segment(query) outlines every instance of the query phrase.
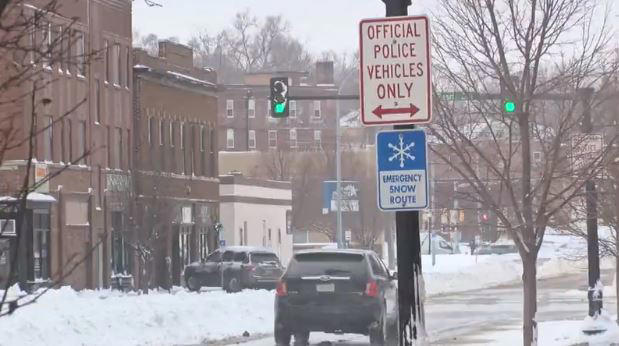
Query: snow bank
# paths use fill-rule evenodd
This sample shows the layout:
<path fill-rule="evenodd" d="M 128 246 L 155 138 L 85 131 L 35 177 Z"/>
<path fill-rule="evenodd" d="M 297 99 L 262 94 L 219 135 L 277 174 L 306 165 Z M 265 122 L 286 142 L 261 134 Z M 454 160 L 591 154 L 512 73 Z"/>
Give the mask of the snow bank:
<path fill-rule="evenodd" d="M 574 320 L 552 321 L 542 322 L 538 324 L 538 344 L 541 346 L 562 346 L 585 345 L 608 345 L 619 340 L 619 328 L 610 316 L 604 315 L 600 320 L 607 332 L 596 335 L 585 335 L 582 331 L 590 322 L 585 319 L 585 321 Z M 522 345 L 522 325 L 514 325 L 506 330 L 500 331 L 494 331 L 478 336 L 479 340 L 487 340 L 489 344 L 507 346 L 518 346 Z"/>
<path fill-rule="evenodd" d="M 35 304 L 18 309 L 13 315 L 2 317 L 0 325 L 0 345 L 163 345 L 172 343 L 179 344 L 198 344 L 207 339 L 221 339 L 239 335 L 245 331 L 251 333 L 267 333 L 272 331 L 274 291 L 258 290 L 246 290 L 237 294 L 227 294 L 222 291 L 214 291 L 195 293 L 179 289 L 172 293 L 155 291 L 147 295 L 106 290 L 93 291 L 89 290 L 77 292 L 67 286 L 48 292 Z"/>

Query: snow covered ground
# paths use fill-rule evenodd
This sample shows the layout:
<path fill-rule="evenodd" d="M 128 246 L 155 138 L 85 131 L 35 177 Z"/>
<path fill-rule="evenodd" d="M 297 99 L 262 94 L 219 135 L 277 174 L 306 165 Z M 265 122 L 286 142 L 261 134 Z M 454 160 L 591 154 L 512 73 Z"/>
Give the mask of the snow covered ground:
<path fill-rule="evenodd" d="M 258 290 L 246 290 L 237 294 L 227 294 L 219 290 L 212 290 L 194 293 L 179 288 L 173 292 L 155 291 L 147 295 L 106 290 L 77 292 L 67 287 L 50 291 L 34 304 L 20 309 L 11 316 L 0 318 L 0 345 L 41 345 L 45 344 L 68 345 L 142 345 L 195 344 L 207 340 L 217 340 L 241 335 L 245 330 L 252 335 L 272 332 L 274 295 L 272 291 Z M 431 262 L 431 255 L 423 256 L 423 267 L 427 295 L 432 295 L 477 289 L 520 281 L 522 270 L 518 254 L 473 256 L 461 254 L 457 255 L 438 255 L 435 267 Z M 586 267 L 583 261 L 569 261 L 565 258 L 586 254 L 586 243 L 581 239 L 548 233 L 541 251 L 538 271 L 539 277 L 550 277 L 581 270 Z M 542 323 L 540 329 L 540 345 L 562 345 L 566 343 L 549 343 L 558 336 L 578 340 L 577 329 L 571 326 L 582 321 L 559 321 Z M 566 289 L 566 294 L 577 294 L 583 297 L 583 292 Z M 495 335 L 502 338 L 504 334 Z M 501 333 L 512 333 L 508 330 Z"/>
<path fill-rule="evenodd" d="M 619 328 L 610 316 L 604 316 L 606 320 L 602 323 L 606 329 L 605 333 L 594 335 L 586 335 L 582 332 L 584 324 L 589 322 L 580 320 L 547 321 L 539 323 L 538 340 L 538 344 L 542 346 L 562 346 L 585 345 L 592 345 L 607 346 L 619 341 Z M 478 336 L 478 340 L 483 340 L 482 344 L 487 344 L 507 346 L 518 346 L 522 345 L 522 325 L 515 325 L 505 330 L 492 332 Z"/>
<path fill-rule="evenodd" d="M 264 290 L 247 290 L 239 294 L 227 294 L 221 291 L 194 293 L 180 289 L 173 293 L 163 292 L 153 292 L 147 295 L 128 294 L 109 290 L 77 292 L 67 287 L 50 291 L 34 304 L 18 310 L 11 316 L 0 318 L 0 345 L 149 345 L 198 344 L 207 339 L 222 339 L 232 336 L 237 336 L 246 331 L 252 334 L 267 332 L 271 332 L 273 317 L 273 292 Z"/>

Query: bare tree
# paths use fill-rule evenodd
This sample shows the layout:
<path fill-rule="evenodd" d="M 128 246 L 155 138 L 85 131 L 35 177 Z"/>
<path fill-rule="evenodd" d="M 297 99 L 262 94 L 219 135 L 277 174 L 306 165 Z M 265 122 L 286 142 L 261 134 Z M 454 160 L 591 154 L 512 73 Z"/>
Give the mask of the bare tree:
<path fill-rule="evenodd" d="M 574 92 L 580 87 L 593 86 L 603 90 L 608 75 L 617 69 L 606 48 L 610 40 L 607 19 L 594 0 L 551 0 L 539 1 L 517 0 L 477 0 L 455 1 L 442 0 L 434 25 L 434 66 L 436 74 L 434 93 L 436 120 L 429 130 L 435 143 L 430 150 L 453 169 L 471 189 L 470 199 L 483 204 L 493 211 L 517 246 L 523 263 L 524 307 L 523 345 L 531 345 L 537 342 L 536 261 L 549 220 L 560 212 L 581 190 L 585 181 L 600 170 L 607 154 L 604 150 L 579 172 L 573 172 L 566 158 L 571 136 L 578 131 L 582 113 Z M 508 114 L 502 112 L 502 97 L 515 101 L 516 112 Z M 456 92 L 462 95 L 463 102 L 449 102 L 444 99 L 445 92 Z M 540 162 L 533 161 L 531 154 L 537 150 L 544 159 Z"/>

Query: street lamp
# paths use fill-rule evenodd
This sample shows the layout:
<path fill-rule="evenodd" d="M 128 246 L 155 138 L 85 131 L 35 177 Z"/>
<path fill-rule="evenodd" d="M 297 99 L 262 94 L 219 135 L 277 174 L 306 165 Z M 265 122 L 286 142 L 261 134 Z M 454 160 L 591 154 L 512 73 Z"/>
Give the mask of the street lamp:
<path fill-rule="evenodd" d="M 336 107 L 336 177 L 337 183 L 336 188 L 337 192 L 336 197 L 337 197 L 336 236 L 338 248 L 344 248 L 344 240 L 342 228 L 341 192 L 341 156 L 340 143 L 341 139 L 340 118 L 340 110 L 339 97 L 344 86 L 349 77 L 353 75 L 355 71 L 351 69 L 347 74 L 340 85 L 337 92 Z"/>

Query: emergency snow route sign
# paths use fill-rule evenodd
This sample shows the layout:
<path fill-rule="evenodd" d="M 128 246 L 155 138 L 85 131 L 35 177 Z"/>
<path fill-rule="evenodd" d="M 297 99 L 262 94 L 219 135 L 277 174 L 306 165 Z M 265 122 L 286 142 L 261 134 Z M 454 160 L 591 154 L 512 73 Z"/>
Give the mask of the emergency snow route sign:
<path fill-rule="evenodd" d="M 364 125 L 411 124 L 431 123 L 431 64 L 429 22 L 428 16 L 410 16 L 408 17 L 392 17 L 361 20 L 359 28 L 360 32 L 360 93 L 361 117 Z"/>
<path fill-rule="evenodd" d="M 422 129 L 381 131 L 376 134 L 376 142 L 378 205 L 379 209 L 384 211 L 417 210 L 427 208 L 428 201 L 427 161 L 426 134 Z"/>

